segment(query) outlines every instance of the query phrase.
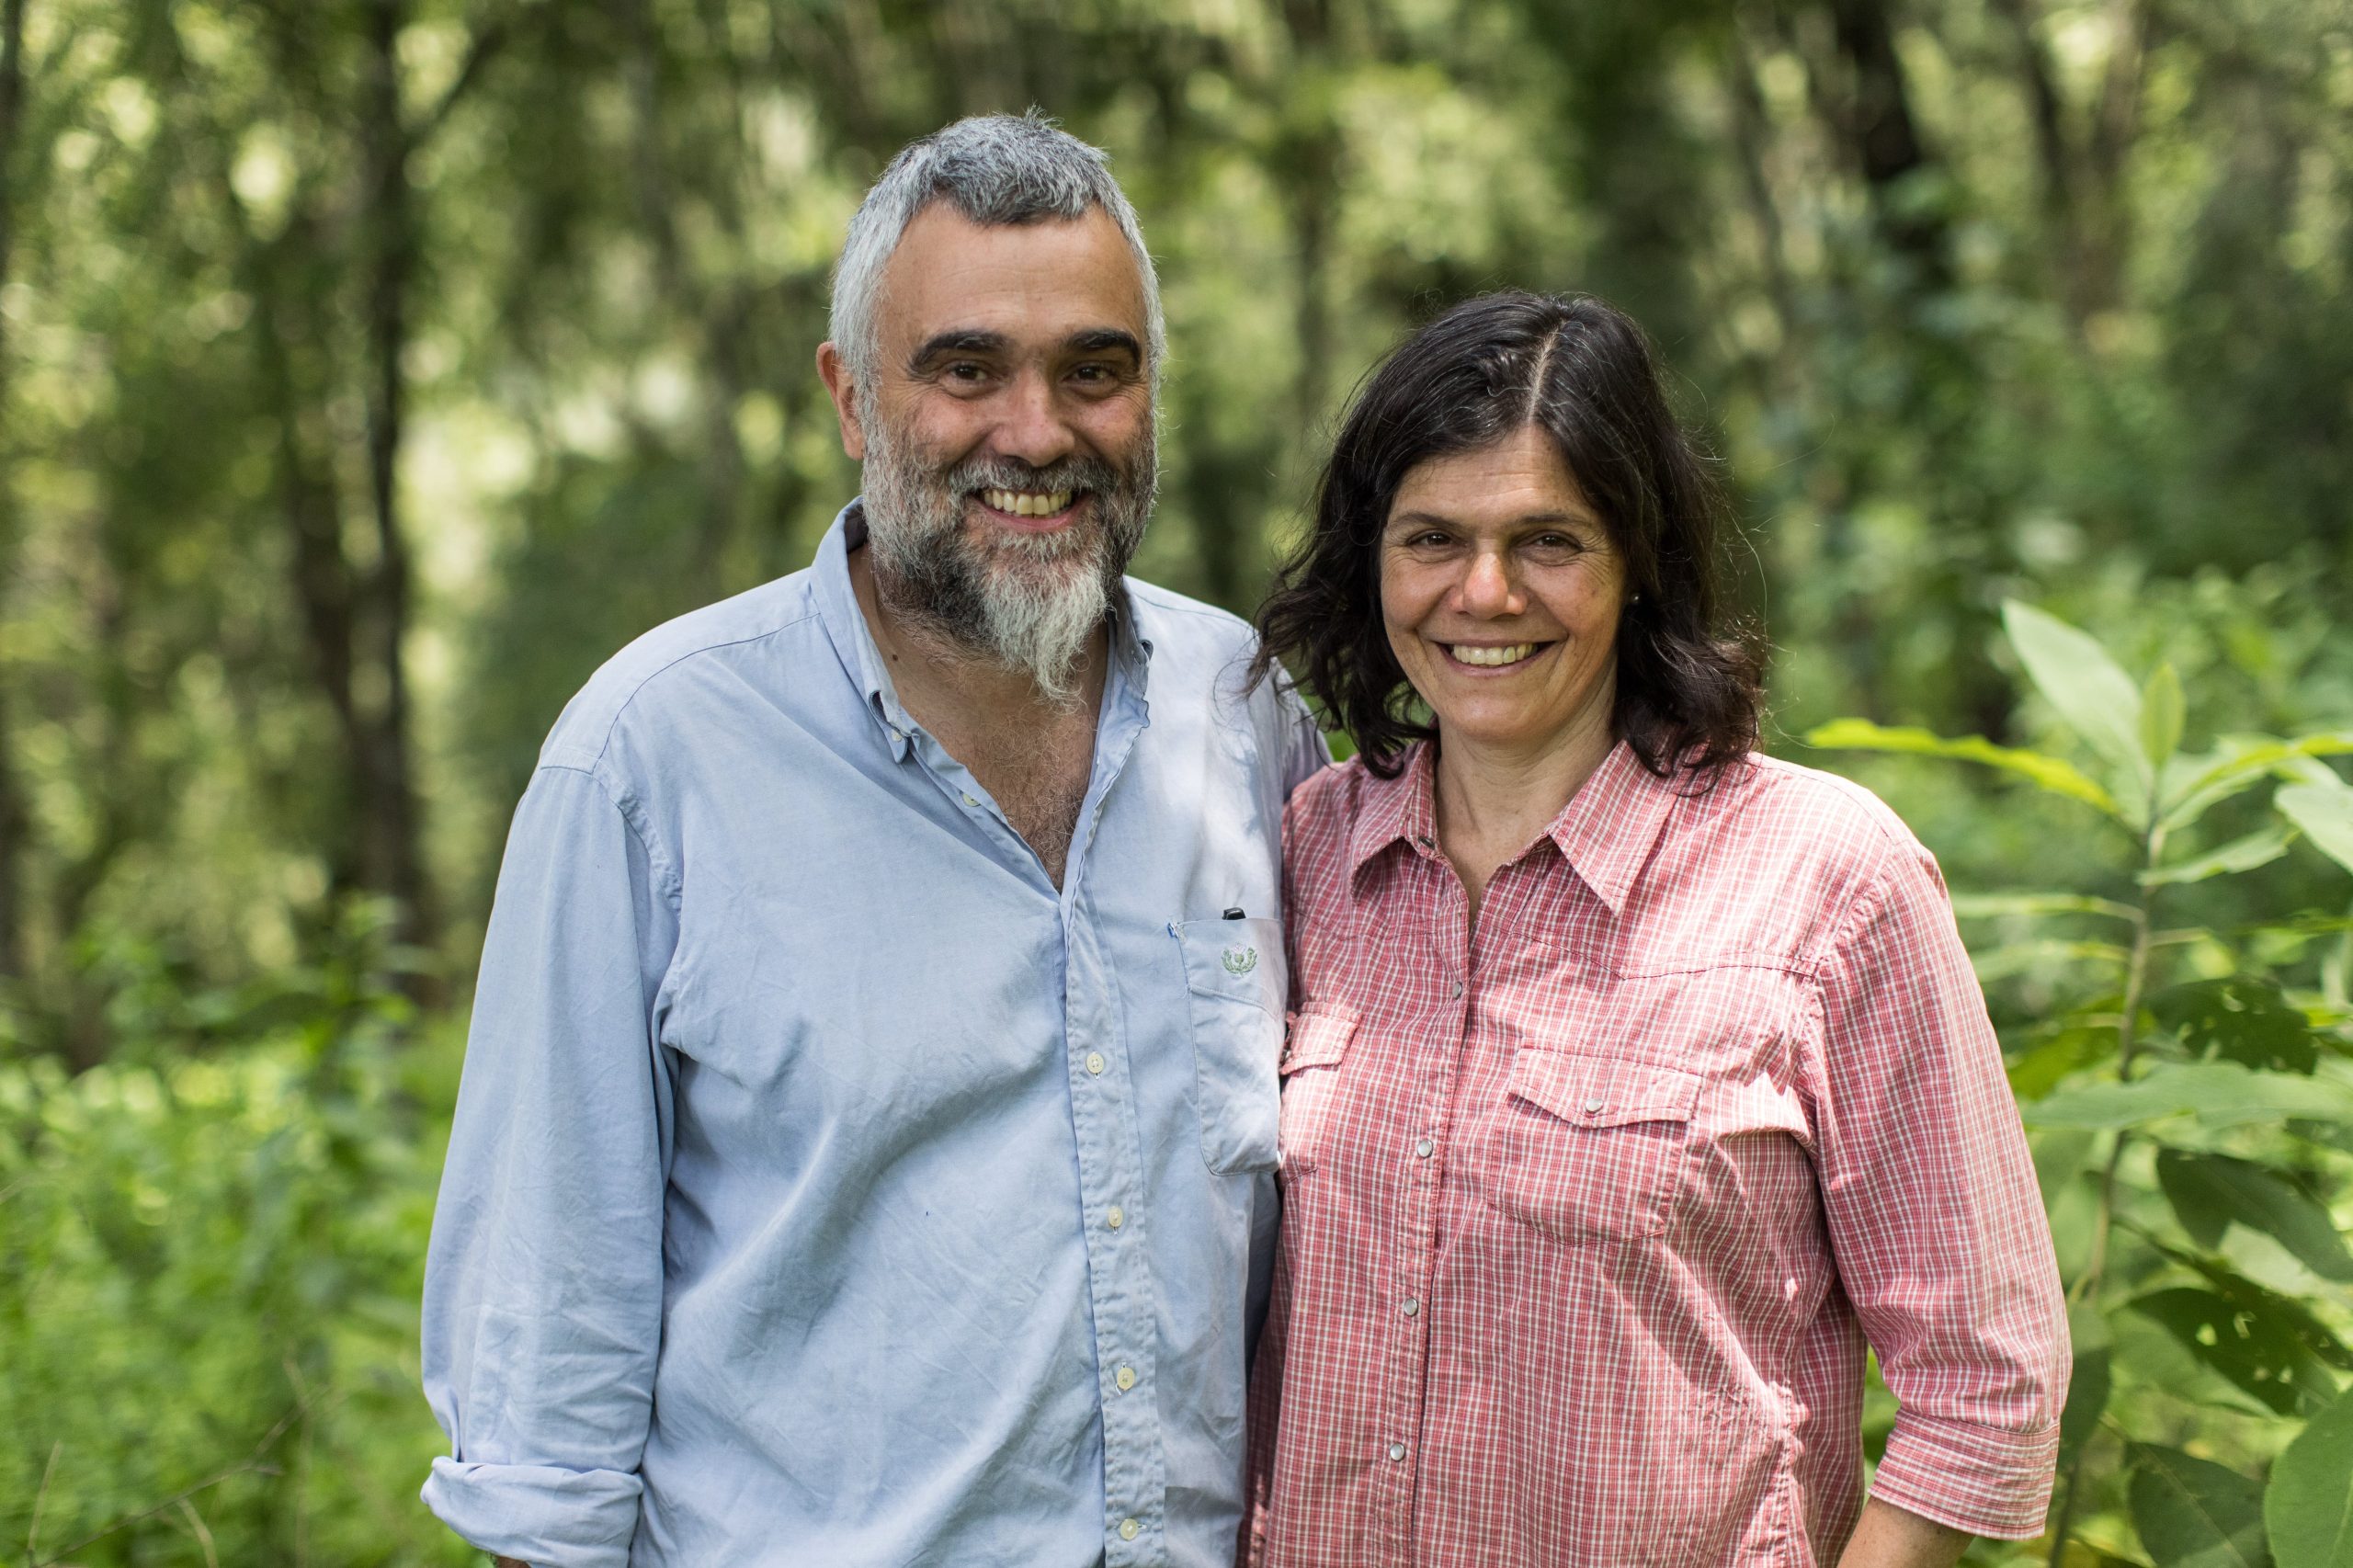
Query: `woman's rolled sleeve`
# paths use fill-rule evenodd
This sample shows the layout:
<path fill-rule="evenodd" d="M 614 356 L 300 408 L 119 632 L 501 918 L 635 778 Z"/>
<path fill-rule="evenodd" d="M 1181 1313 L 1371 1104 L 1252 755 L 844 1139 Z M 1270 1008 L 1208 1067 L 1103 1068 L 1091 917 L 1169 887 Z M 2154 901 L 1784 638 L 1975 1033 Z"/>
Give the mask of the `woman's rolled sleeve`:
<path fill-rule="evenodd" d="M 1899 1404 L 1898 1418 L 1870 1489 L 1882 1501 L 1975 1535 L 2022 1540 L 2040 1533 L 2047 1508 L 2069 1364 L 2063 1304 L 2046 1220 L 2001 1056 L 1933 861 L 1915 844 L 1900 843 L 1856 905 L 1821 970 L 1814 1082 L 1824 1210 L 1840 1279 Z"/>
<path fill-rule="evenodd" d="M 426 1268 L 423 1354 L 425 1392 L 453 1448 L 435 1467 L 422 1494 L 438 1517 L 477 1548 L 550 1568 L 621 1568 L 631 1548 L 661 1326 L 664 1209 L 671 1083 L 657 1035 L 655 1004 L 676 937 L 668 877 L 601 781 L 583 769 L 543 766 L 518 807 L 495 897 Z"/>

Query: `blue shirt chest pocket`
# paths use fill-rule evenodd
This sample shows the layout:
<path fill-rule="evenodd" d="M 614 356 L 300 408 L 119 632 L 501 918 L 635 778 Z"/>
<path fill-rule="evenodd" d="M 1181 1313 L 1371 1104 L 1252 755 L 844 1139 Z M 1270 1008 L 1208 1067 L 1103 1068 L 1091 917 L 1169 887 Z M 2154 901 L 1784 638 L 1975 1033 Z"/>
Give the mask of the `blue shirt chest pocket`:
<path fill-rule="evenodd" d="M 1287 977 L 1279 921 L 1263 917 L 1179 922 L 1168 927 L 1180 950 L 1187 985 L 1195 1066 L 1196 1102 L 1208 1168 L 1222 1174 L 1270 1171 L 1277 1165 L 1279 1098 L 1278 1073 Z"/>

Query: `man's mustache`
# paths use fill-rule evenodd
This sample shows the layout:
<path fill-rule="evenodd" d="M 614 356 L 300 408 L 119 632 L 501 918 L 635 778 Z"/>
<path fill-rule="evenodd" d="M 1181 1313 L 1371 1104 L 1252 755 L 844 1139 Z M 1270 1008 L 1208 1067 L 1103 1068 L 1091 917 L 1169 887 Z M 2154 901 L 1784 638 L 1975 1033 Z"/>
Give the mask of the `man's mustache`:
<path fill-rule="evenodd" d="M 1029 492 L 1078 491 L 1113 494 L 1132 486 L 1131 477 L 1097 458 L 1072 457 L 1041 467 L 1009 459 L 980 459 L 960 463 L 943 478 L 947 488 L 961 495 L 990 488 Z"/>

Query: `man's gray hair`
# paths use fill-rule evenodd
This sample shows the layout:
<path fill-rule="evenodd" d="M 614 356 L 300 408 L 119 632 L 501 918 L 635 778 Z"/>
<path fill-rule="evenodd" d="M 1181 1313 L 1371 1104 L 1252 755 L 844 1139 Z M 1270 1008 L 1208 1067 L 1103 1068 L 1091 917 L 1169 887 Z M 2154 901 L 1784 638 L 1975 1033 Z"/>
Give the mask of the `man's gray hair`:
<path fill-rule="evenodd" d="M 1108 171 L 1106 153 L 1060 130 L 1034 109 L 1023 116 L 993 115 L 966 118 L 911 143 L 897 154 L 868 193 L 853 219 L 835 273 L 829 334 L 865 396 L 870 396 L 880 367 L 875 312 L 882 271 L 912 220 L 933 201 L 945 200 L 973 223 L 995 226 L 1083 217 L 1090 207 L 1103 210 L 1118 224 L 1138 265 L 1147 308 L 1146 369 L 1156 381 L 1165 352 L 1165 331 L 1156 274 L 1132 208 Z"/>

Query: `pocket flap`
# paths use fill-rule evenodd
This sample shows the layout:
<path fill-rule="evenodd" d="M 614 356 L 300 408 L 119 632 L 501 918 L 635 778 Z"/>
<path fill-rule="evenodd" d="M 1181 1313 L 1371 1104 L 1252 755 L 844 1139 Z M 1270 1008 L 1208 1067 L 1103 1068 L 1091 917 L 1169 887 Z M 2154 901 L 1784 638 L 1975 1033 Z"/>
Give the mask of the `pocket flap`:
<path fill-rule="evenodd" d="M 1281 923 L 1267 916 L 1237 919 L 1199 920 L 1171 924 L 1167 930 L 1177 939 L 1188 985 L 1196 994 L 1224 997 L 1274 1010 L 1279 1009 L 1285 973 Z"/>
<path fill-rule="evenodd" d="M 1360 1017 L 1357 1008 L 1337 1005 L 1324 1005 L 1287 1016 L 1287 1035 L 1279 1069 L 1284 1075 L 1305 1068 L 1336 1065 L 1341 1062 Z"/>
<path fill-rule="evenodd" d="M 1651 1063 L 1523 1048 L 1514 1056 L 1506 1093 L 1574 1125 L 1601 1128 L 1655 1121 L 1688 1121 L 1692 1117 L 1700 1082 L 1696 1074 Z"/>

